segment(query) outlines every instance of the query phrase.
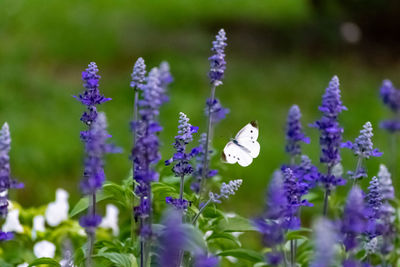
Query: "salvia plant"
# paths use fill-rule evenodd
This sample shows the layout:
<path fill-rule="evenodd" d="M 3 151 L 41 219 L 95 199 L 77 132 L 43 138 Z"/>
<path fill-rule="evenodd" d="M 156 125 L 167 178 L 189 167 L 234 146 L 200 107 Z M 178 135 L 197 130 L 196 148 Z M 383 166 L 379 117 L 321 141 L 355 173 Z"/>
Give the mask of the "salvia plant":
<path fill-rule="evenodd" d="M 259 202 L 260 212 L 255 208 L 252 218 L 246 218 L 232 212 L 224 212 L 222 208 L 242 187 L 246 187 L 246 177 L 221 178 L 216 162 L 220 150 L 213 146 L 213 136 L 218 130 L 218 123 L 228 115 L 229 111 L 216 96 L 217 88 L 222 88 L 226 67 L 227 34 L 221 28 L 212 44 L 208 76 L 211 96 L 203 102 L 205 125 L 193 126 L 185 110 L 176 110 L 177 134 L 165 145 L 172 145 L 173 152 L 169 155 L 161 155 L 160 133 L 166 125 L 160 118 L 164 106 L 170 101 L 169 92 L 173 78 L 167 61 L 148 69 L 143 58 L 138 58 L 134 64 L 129 85 L 132 99 L 132 117 L 125 120 L 130 124 L 132 142 L 127 160 L 131 168 L 125 178 L 112 182 L 105 176 L 107 165 L 106 154 L 119 153 L 123 150 L 112 144 L 105 113 L 101 111 L 102 104 L 114 105 L 100 90 L 100 78 L 98 66 L 93 61 L 82 73 L 84 91 L 74 97 L 85 107 L 80 119 L 84 125 L 80 135 L 82 143 L 82 177 L 78 186 L 83 197 L 70 210 L 69 193 L 61 188 L 56 190 L 55 201 L 39 207 L 23 208 L 9 196 L 11 189 L 24 187 L 11 176 L 10 159 L 11 138 L 8 124 L 4 123 L 0 131 L 0 258 L 0 266 L 114 266 L 139 267 L 160 266 L 166 267 L 269 266 L 355 267 L 362 266 L 400 266 L 398 202 L 392 180 L 396 175 L 381 162 L 376 176 L 368 170 L 367 160 L 376 157 L 371 163 L 377 163 L 382 153 L 374 146 L 372 122 L 367 121 L 354 141 L 342 142 L 347 137 L 340 122 L 341 112 L 348 109 L 342 103 L 339 77 L 333 76 L 323 94 L 319 119 L 309 125 L 319 131 L 319 140 L 311 140 L 303 123 L 299 105 L 289 107 L 286 121 L 282 125 L 285 142 L 282 146 L 287 158 L 277 167 L 269 180 L 263 204 Z M 379 91 L 383 102 L 393 113 L 392 117 L 381 122 L 380 127 L 388 131 L 395 147 L 395 135 L 400 129 L 400 92 L 386 79 Z M 312 142 L 319 143 L 319 158 L 315 159 L 305 153 L 311 149 L 306 145 Z M 355 159 L 342 164 L 341 148 L 351 149 Z M 259 244 L 246 247 L 249 239 Z M 389 158 L 395 158 L 395 148 Z M 238 149 L 247 150 L 238 143 Z"/>

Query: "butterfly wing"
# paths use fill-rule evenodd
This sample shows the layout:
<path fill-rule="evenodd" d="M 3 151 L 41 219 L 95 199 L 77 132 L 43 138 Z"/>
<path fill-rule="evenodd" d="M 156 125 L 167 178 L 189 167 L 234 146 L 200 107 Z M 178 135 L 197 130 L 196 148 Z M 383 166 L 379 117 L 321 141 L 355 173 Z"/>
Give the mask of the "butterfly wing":
<path fill-rule="evenodd" d="M 257 141 L 258 136 L 259 134 L 258 125 L 256 121 L 253 121 L 249 123 L 239 131 L 235 138 L 240 145 L 246 150 L 247 150 L 250 155 L 252 158 L 256 158 L 259 154 L 260 150 L 260 145 Z"/>
<path fill-rule="evenodd" d="M 233 164 L 237 163 L 242 166 L 245 167 L 249 166 L 252 162 L 253 160 L 249 153 L 248 153 L 242 149 L 242 148 L 230 141 L 231 142 L 228 142 L 223 151 L 222 157 L 224 161 L 228 163 Z"/>
<path fill-rule="evenodd" d="M 257 121 L 252 121 L 249 123 L 240 130 L 236 136 L 235 139 L 240 143 L 241 140 L 248 139 L 256 141 L 258 137 L 259 133 L 258 125 Z"/>

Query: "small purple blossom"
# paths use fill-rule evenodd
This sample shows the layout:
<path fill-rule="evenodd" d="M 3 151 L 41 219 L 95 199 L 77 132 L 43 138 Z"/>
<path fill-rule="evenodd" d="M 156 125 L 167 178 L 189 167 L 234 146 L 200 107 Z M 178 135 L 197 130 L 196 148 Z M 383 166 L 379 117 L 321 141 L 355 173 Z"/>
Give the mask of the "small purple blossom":
<path fill-rule="evenodd" d="M 96 120 L 97 115 L 97 111 L 96 106 L 105 102 L 111 100 L 111 98 L 107 98 L 102 95 L 99 90 L 99 82 L 100 76 L 96 73 L 98 73 L 98 68 L 95 62 L 91 62 L 86 70 L 82 74 L 82 79 L 84 83 L 85 91 L 77 97 L 76 97 L 83 105 L 87 106 L 87 111 L 84 112 L 81 119 L 85 124 L 90 125 Z"/>
<path fill-rule="evenodd" d="M 372 126 L 370 122 L 366 122 L 363 126 L 363 128 L 360 132 L 360 135 L 356 138 L 354 143 L 348 141 L 342 144 L 342 147 L 348 148 L 352 150 L 356 156 L 367 159 L 372 156 L 373 157 L 378 157 L 382 155 L 383 153 L 378 150 L 373 148 L 372 138 L 373 136 L 373 130 Z"/>
<path fill-rule="evenodd" d="M 169 84 L 171 84 L 173 81 L 174 80 L 170 72 L 170 67 L 168 62 L 164 61 L 160 63 L 159 67 L 160 83 L 161 87 L 165 90 L 168 88 Z"/>
<path fill-rule="evenodd" d="M 209 192 L 209 197 L 211 201 L 212 202 L 217 203 L 221 203 L 221 199 L 229 199 L 230 195 L 234 195 L 237 190 L 238 190 L 242 183 L 242 180 L 240 179 L 236 179 L 238 180 L 230 180 L 228 184 L 224 183 L 222 183 L 219 194 L 211 192 Z"/>
<path fill-rule="evenodd" d="M 206 116 L 209 116 L 209 113 L 211 113 L 211 120 L 212 124 L 215 124 L 226 118 L 226 115 L 231 111 L 227 108 L 224 108 L 221 103 L 216 97 L 213 102 L 211 99 L 207 99 L 205 111 Z"/>
<path fill-rule="evenodd" d="M 188 208 L 191 204 L 191 202 L 185 199 L 174 198 L 169 196 L 170 197 L 166 197 L 166 203 L 175 207 L 176 209 L 181 210 L 187 210 Z"/>
<path fill-rule="evenodd" d="M 90 231 L 92 231 L 99 225 L 100 225 L 102 219 L 100 215 L 92 214 L 88 214 L 83 216 L 79 219 L 79 224 L 84 228 Z"/>
<path fill-rule="evenodd" d="M 141 89 L 145 81 L 146 70 L 146 66 L 143 58 L 139 57 L 135 63 L 134 68 L 133 66 L 133 71 L 131 75 L 132 80 L 130 84 L 131 87 L 135 89 Z"/>
<path fill-rule="evenodd" d="M 381 121 L 379 125 L 380 127 L 381 128 L 386 130 L 390 133 L 394 133 L 400 131 L 400 121 L 393 119 L 391 120 L 387 120 Z"/>
<path fill-rule="evenodd" d="M 226 68 L 225 55 L 225 48 L 227 45 L 226 40 L 227 40 L 225 32 L 222 28 L 216 36 L 216 40 L 212 42 L 213 46 L 211 50 L 213 54 L 210 58 L 209 56 L 210 68 L 209 75 L 210 81 L 215 87 L 221 85 L 224 77 L 224 72 Z"/>
<path fill-rule="evenodd" d="M 328 220 L 324 218 L 320 218 L 315 224 L 313 228 L 314 228 L 314 245 L 315 253 L 314 258 L 309 267 L 329 267 L 333 265 L 335 258 L 336 252 L 334 246 L 337 240 L 337 235 L 335 231 L 332 223 Z"/>
<path fill-rule="evenodd" d="M 313 165 L 310 159 L 307 155 L 301 155 L 301 159 L 300 164 L 291 167 L 292 170 L 294 175 L 302 185 L 303 187 L 304 185 L 305 194 L 307 194 L 310 189 L 314 188 L 317 183 L 320 179 L 320 174 L 317 167 Z"/>
<path fill-rule="evenodd" d="M 358 239 L 360 235 L 366 230 L 366 208 L 364 202 L 363 194 L 361 189 L 356 185 L 352 187 L 352 188 L 348 196 L 340 226 L 342 241 L 347 251 L 354 249 L 358 244 Z"/>
<path fill-rule="evenodd" d="M 301 149 L 300 142 L 309 143 L 310 139 L 306 137 L 303 131 L 300 119 L 301 119 L 301 113 L 299 108 L 297 105 L 293 105 L 290 109 L 288 114 L 286 128 L 286 146 L 285 148 L 287 153 L 292 156 L 301 155 Z"/>

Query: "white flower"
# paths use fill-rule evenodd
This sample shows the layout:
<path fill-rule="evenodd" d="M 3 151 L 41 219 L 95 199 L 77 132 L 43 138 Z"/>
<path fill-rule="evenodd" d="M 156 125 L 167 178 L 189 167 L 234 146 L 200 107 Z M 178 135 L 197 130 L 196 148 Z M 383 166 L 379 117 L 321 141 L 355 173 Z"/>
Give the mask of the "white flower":
<path fill-rule="evenodd" d="M 24 263 L 17 265 L 17 267 L 27 267 L 30 265 L 27 263 Z"/>
<path fill-rule="evenodd" d="M 102 220 L 101 225 L 100 223 L 99 227 L 106 228 L 111 228 L 114 236 L 117 236 L 119 233 L 118 221 L 118 217 L 119 211 L 117 207 L 111 204 L 108 204 L 106 207 L 106 215 Z"/>
<path fill-rule="evenodd" d="M 37 235 L 37 232 L 45 232 L 45 220 L 44 216 L 40 215 L 38 215 L 33 218 L 32 240 L 33 239 L 36 239 Z"/>
<path fill-rule="evenodd" d="M 8 212 L 5 223 L 3 225 L 2 230 L 5 232 L 10 232 L 23 233 L 24 231 L 22 226 L 19 221 L 19 210 L 15 209 L 13 209 Z"/>
<path fill-rule="evenodd" d="M 46 220 L 49 225 L 53 227 L 57 226 L 62 222 L 68 219 L 68 214 L 69 208 L 68 199 L 69 197 L 68 192 L 63 189 L 57 189 L 56 194 L 56 201 L 49 204 L 46 210 L 45 214 Z"/>
<path fill-rule="evenodd" d="M 48 241 L 44 240 L 35 244 L 33 249 L 34 251 L 34 255 L 38 258 L 46 257 L 49 258 L 53 258 L 55 254 L 56 246 L 52 243 Z"/>

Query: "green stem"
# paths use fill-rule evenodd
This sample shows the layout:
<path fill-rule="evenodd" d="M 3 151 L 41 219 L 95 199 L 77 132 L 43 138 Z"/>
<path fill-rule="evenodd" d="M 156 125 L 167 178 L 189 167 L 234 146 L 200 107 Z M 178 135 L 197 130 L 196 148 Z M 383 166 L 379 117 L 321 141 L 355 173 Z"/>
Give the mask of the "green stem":
<path fill-rule="evenodd" d="M 212 129 L 212 121 L 211 106 L 215 99 L 215 91 L 216 87 L 214 84 L 211 88 L 211 98 L 210 96 L 211 105 L 208 105 L 207 127 L 206 136 L 206 140 L 204 146 L 203 169 L 202 167 L 202 169 L 200 185 L 199 194 L 201 197 L 202 193 L 207 173 L 208 173 L 209 162 L 208 161 L 208 155 L 211 131 Z"/>
<path fill-rule="evenodd" d="M 199 217 L 206 207 L 210 204 L 211 200 L 210 198 L 200 209 L 199 211 L 195 216 L 192 221 L 192 224 L 195 225 Z"/>

